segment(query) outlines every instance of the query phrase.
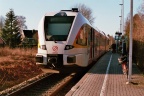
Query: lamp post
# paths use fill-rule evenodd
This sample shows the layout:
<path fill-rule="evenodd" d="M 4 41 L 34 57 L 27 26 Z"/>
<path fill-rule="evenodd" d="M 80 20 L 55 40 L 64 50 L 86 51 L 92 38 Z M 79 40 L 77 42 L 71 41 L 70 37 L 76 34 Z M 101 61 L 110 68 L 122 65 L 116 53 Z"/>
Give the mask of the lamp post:
<path fill-rule="evenodd" d="M 118 16 L 120 17 L 120 32 L 122 32 L 122 18 L 121 20 L 122 16 Z"/>
<path fill-rule="evenodd" d="M 123 35 L 124 33 L 124 0 L 122 0 L 122 4 L 118 4 L 121 5 L 121 31 Z M 125 42 L 126 42 L 124 38 L 122 41 L 122 49 L 124 49 Z M 122 53 L 124 53 L 124 50 L 122 50 Z M 119 17 L 120 17 L 120 16 L 119 15 Z"/>
<path fill-rule="evenodd" d="M 122 5 L 123 3 L 122 10 L 122 34 L 124 34 L 124 0 L 122 0 Z"/>
<path fill-rule="evenodd" d="M 122 9 L 122 5 L 124 4 L 118 4 L 121 5 L 121 15 L 119 16 L 120 18 L 120 32 L 124 32 L 121 30 L 123 30 L 122 26 L 123 28 L 122 18 L 123 20 Z"/>
<path fill-rule="evenodd" d="M 129 39 L 130 37 L 129 42 L 130 40 L 129 47 L 129 69 L 128 76 L 128 80 L 127 84 L 131 83 L 132 67 L 132 47 L 133 43 L 132 40 L 133 26 L 133 0 L 131 0 L 130 5 L 130 30 Z"/>
<path fill-rule="evenodd" d="M 122 0 L 122 4 L 118 4 L 121 5 L 121 25 L 122 23 L 121 30 L 122 34 L 124 34 L 124 0 Z"/>

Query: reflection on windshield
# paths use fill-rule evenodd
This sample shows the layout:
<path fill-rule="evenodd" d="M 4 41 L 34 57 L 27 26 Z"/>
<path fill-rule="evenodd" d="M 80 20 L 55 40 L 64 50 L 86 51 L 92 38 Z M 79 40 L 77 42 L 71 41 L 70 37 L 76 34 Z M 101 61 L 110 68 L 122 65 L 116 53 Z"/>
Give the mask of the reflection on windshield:
<path fill-rule="evenodd" d="M 44 28 L 45 30 L 46 40 L 51 41 L 66 41 L 67 38 L 72 24 L 74 18 L 73 16 L 67 17 L 69 16 L 64 16 L 60 17 L 62 16 L 52 17 L 47 17 L 49 16 L 45 17 L 45 22 L 44 24 L 45 28 Z"/>

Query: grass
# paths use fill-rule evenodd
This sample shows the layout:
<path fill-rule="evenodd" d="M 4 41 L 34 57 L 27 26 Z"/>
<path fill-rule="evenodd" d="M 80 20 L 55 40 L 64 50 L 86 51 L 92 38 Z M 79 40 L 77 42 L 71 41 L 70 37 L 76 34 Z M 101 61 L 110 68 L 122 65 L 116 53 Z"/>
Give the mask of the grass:
<path fill-rule="evenodd" d="M 0 91 L 1 91 L 9 87 L 11 87 L 16 84 L 23 82 L 23 81 L 33 77 L 41 73 L 43 72 L 39 69 L 40 68 L 36 66 L 35 61 L 35 57 L 37 50 L 36 48 L 28 49 L 30 48 L 25 49 L 19 48 L 11 49 L 7 47 L 3 48 L 0 48 Z"/>

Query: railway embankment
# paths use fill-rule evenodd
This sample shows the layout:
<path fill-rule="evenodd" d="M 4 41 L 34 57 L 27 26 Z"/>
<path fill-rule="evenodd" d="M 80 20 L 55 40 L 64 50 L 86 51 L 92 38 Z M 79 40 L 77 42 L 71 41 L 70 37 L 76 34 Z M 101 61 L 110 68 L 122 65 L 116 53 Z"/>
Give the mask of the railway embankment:
<path fill-rule="evenodd" d="M 0 92 L 6 89 L 23 82 L 42 73 L 42 71 L 36 66 L 35 61 L 35 55 L 37 50 L 36 49 L 32 49 L 26 48 L 28 49 L 19 48 L 11 49 L 7 47 L 5 47 L 0 49 Z"/>

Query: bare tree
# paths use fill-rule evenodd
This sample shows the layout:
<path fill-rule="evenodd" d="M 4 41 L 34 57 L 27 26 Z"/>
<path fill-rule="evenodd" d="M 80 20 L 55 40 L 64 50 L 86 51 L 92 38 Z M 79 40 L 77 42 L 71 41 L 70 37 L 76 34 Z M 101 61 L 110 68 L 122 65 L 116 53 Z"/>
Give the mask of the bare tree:
<path fill-rule="evenodd" d="M 24 19 L 27 19 L 23 16 L 17 16 L 17 20 L 19 27 L 19 29 L 23 30 L 28 28 L 27 27 L 25 23 L 27 21 Z"/>
<path fill-rule="evenodd" d="M 17 36 L 21 38 L 22 41 L 23 37 L 23 30 L 27 29 L 27 27 L 25 23 L 27 21 L 24 19 L 27 19 L 23 16 L 17 16 L 17 20 L 20 34 Z"/>
<path fill-rule="evenodd" d="M 4 26 L 4 24 L 5 20 L 3 16 L 0 16 L 0 31 Z"/>
<path fill-rule="evenodd" d="M 77 8 L 78 8 L 78 9 L 85 17 L 86 18 L 87 18 L 92 25 L 94 23 L 94 19 L 95 19 L 92 15 L 92 10 L 85 5 L 83 4 L 78 4 L 73 7 Z"/>

